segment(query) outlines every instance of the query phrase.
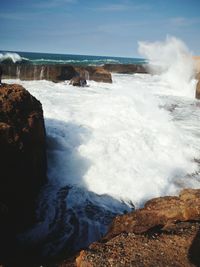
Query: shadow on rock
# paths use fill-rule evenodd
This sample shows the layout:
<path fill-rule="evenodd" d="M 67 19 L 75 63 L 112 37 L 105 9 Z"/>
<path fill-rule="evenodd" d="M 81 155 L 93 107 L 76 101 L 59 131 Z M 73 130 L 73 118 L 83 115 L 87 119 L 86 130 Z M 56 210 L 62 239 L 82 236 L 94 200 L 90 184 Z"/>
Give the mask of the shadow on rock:
<path fill-rule="evenodd" d="M 196 235 L 189 250 L 189 254 L 188 256 L 191 263 L 198 267 L 200 266 L 200 230 L 199 230 Z"/>
<path fill-rule="evenodd" d="M 19 245 L 17 255 L 17 262 L 24 258 L 25 262 L 24 266 L 29 266 L 30 259 L 34 262 L 45 265 L 47 263 L 56 261 L 62 258 L 66 258 L 81 249 L 86 247 L 91 243 L 101 238 L 107 230 L 110 223 L 116 215 L 131 210 L 129 206 L 107 195 L 98 195 L 88 190 L 84 180 L 84 176 L 92 165 L 88 159 L 83 157 L 80 153 L 79 147 L 89 141 L 92 133 L 89 129 L 71 122 L 67 123 L 59 120 L 51 119 L 46 119 L 45 123 L 47 132 L 47 147 L 48 169 L 48 175 L 49 181 L 41 194 L 37 212 L 38 216 L 37 218 L 38 222 L 35 226 L 19 236 L 18 239 Z"/>

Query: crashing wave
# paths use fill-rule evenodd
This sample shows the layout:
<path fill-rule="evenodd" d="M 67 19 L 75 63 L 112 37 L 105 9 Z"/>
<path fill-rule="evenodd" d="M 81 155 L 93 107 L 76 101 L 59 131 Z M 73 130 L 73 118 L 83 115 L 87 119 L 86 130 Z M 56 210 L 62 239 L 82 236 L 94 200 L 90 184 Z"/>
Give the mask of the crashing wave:
<path fill-rule="evenodd" d="M 0 53 L 0 62 L 10 62 L 10 61 L 14 63 L 19 62 L 25 61 L 29 59 L 21 57 L 19 54 L 16 53 L 6 52 L 4 53 Z"/>

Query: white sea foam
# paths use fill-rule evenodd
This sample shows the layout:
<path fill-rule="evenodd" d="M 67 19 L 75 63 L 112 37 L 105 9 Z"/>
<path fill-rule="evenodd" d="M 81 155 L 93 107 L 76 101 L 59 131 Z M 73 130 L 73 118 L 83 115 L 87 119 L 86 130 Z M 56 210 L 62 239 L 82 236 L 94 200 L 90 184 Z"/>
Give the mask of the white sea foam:
<path fill-rule="evenodd" d="M 196 143 L 197 133 L 193 134 L 199 128 L 196 114 L 199 112 L 197 107 L 195 116 L 190 118 L 189 123 L 191 131 L 186 127 L 190 109 L 186 109 L 186 105 L 181 109 L 185 116 L 180 119 L 174 119 L 171 113 L 160 106 L 181 105 L 182 101 L 191 101 L 189 97 L 194 95 L 194 86 L 195 82 L 191 80 L 193 68 L 187 47 L 179 40 L 170 36 L 165 42 L 147 43 L 140 43 L 140 52 L 153 63 L 157 61 L 162 68 L 161 75 L 150 76 L 145 74 L 129 75 L 114 75 L 113 84 L 109 84 L 90 82 L 90 87 L 78 89 L 71 86 L 66 82 L 58 84 L 45 81 L 20 82 L 43 103 L 49 148 L 48 153 L 49 169 L 48 174 L 52 183 L 62 186 L 68 184 L 84 188 L 97 194 L 107 194 L 117 199 L 130 200 L 136 204 L 141 204 L 144 199 L 169 194 L 175 194 L 180 187 L 180 182 L 189 186 L 195 186 L 199 183 L 193 179 L 183 181 L 186 176 L 197 171 L 198 165 L 192 160 L 199 157 L 199 148 Z M 195 129 L 192 129 L 192 121 L 194 121 Z"/>
<path fill-rule="evenodd" d="M 22 61 L 23 58 L 18 54 L 16 53 L 7 52 L 5 53 L 0 53 L 0 62 L 7 60 L 10 60 L 14 62 L 14 63 Z"/>
<path fill-rule="evenodd" d="M 184 97 L 175 99 L 157 97 L 158 91 L 162 91 L 162 96 L 166 88 L 166 84 L 156 76 L 139 75 L 114 75 L 114 84 L 103 84 L 91 82 L 89 88 L 74 88 L 67 83 L 57 84 L 45 81 L 20 82 L 43 103 L 49 147 L 48 153 L 49 167 L 49 177 L 54 185 L 63 186 L 68 184 L 83 188 L 98 194 L 107 194 L 117 199 L 130 200 L 135 204 L 141 204 L 146 199 L 157 196 L 176 193 L 182 187 L 199 185 L 199 181 L 192 179 L 185 178 L 187 174 L 194 173 L 198 168 L 193 159 L 199 157 L 199 149 L 194 132 L 199 130 L 198 109 L 195 109 L 195 117 L 198 123 L 194 124 L 197 128 L 193 129 L 192 124 L 193 117 L 189 120 L 190 132 L 185 125 L 191 109 L 183 109 L 184 115 L 179 123 L 173 120 L 173 116 L 166 110 L 160 107 L 174 102 L 178 105 L 190 100 Z"/>

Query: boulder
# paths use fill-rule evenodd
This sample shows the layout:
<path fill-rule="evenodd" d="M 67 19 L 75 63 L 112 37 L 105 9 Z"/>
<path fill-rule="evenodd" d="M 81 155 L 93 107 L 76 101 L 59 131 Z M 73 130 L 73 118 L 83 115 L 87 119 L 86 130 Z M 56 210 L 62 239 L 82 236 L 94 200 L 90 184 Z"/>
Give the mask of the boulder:
<path fill-rule="evenodd" d="M 89 67 L 85 67 L 85 69 L 89 74 L 89 80 L 93 80 L 97 82 L 112 83 L 112 77 L 110 72 L 109 71 L 104 69 L 103 67 L 99 66 L 98 67 L 92 66 L 87 66 Z"/>
<path fill-rule="evenodd" d="M 145 204 L 144 208 L 128 214 L 116 217 L 113 222 L 106 236 L 101 240 L 90 245 L 88 249 L 82 251 L 76 259 L 76 263 L 78 267 L 113 266 L 134 266 L 139 267 L 160 266 L 200 266 L 200 255 L 199 251 L 200 247 L 200 190 L 188 189 L 182 191 L 179 197 L 163 197 L 150 200 Z M 60 265 L 63 267 L 66 265 Z"/>
<path fill-rule="evenodd" d="M 74 86 L 85 87 L 87 84 L 86 80 L 84 78 L 80 77 L 75 77 L 70 80 L 70 84 Z"/>
<path fill-rule="evenodd" d="M 1 173 L 0 178 L 0 228 L 2 232 L 12 231 L 13 233 L 17 233 L 27 228 L 35 222 L 35 214 L 36 200 L 40 191 L 42 186 L 46 183 L 46 156 L 45 131 L 42 107 L 41 103 L 20 85 L 12 84 L 14 85 L 3 84 L 0 88 L 0 168 Z"/>
<path fill-rule="evenodd" d="M 106 64 L 102 67 L 104 67 L 104 69 L 110 72 L 126 74 L 141 73 L 147 73 L 147 71 L 145 67 L 145 65 L 137 64 Z"/>

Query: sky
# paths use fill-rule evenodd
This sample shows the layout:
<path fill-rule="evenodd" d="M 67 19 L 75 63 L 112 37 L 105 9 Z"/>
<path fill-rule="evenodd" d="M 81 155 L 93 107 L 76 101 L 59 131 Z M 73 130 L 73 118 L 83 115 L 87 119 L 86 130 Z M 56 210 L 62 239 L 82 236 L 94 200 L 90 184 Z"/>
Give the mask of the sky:
<path fill-rule="evenodd" d="M 200 0 L 97 0 L 0 0 L 0 50 L 15 51 L 41 52 L 71 54 L 94 55 L 116 56 L 129 57 L 138 57 L 138 41 L 160 41 L 165 39 L 167 35 L 174 36 L 184 41 L 192 52 L 196 55 L 200 55 Z"/>

